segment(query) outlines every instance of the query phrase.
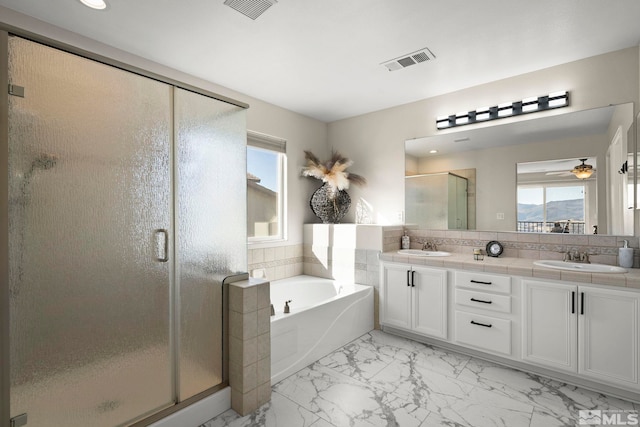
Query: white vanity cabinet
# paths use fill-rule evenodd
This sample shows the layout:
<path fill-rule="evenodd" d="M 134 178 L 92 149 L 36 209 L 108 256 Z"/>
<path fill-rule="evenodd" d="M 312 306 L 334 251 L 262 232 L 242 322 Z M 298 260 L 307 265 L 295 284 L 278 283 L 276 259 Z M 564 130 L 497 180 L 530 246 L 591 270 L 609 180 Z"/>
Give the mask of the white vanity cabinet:
<path fill-rule="evenodd" d="M 433 268 L 414 266 L 407 264 L 383 263 L 381 269 L 382 275 L 380 324 L 388 326 L 398 328 L 428 336 L 447 339 L 447 271 Z"/>
<path fill-rule="evenodd" d="M 473 354 L 544 375 L 550 375 L 553 370 L 559 380 L 582 385 L 636 400 L 640 398 L 640 291 L 620 287 L 573 283 L 547 279 L 479 271 L 420 266 L 383 260 L 380 271 L 380 322 L 384 329 L 419 341 Z"/>
<path fill-rule="evenodd" d="M 526 361 L 570 372 L 577 372 L 577 329 L 576 300 L 577 286 L 534 280 L 523 280 L 523 336 L 522 359 Z"/>
<path fill-rule="evenodd" d="M 523 284 L 523 346 L 522 359 L 528 362 L 572 373 L 577 373 L 583 377 L 608 383 L 614 386 L 636 390 L 640 389 L 638 374 L 640 367 L 639 349 L 640 293 L 636 292 L 585 285 L 573 285 L 541 280 L 524 279 Z"/>
<path fill-rule="evenodd" d="M 512 343 L 512 295 L 511 277 L 502 275 L 462 271 L 456 271 L 454 275 L 455 279 L 455 315 L 454 342 L 505 356 L 511 356 L 513 352 Z"/>

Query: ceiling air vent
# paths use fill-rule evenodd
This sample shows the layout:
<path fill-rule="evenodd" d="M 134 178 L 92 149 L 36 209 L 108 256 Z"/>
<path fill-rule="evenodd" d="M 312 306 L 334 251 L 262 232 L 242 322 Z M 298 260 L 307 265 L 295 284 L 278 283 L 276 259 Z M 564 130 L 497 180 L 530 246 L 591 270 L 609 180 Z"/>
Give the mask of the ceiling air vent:
<path fill-rule="evenodd" d="M 270 7 L 278 1 L 276 0 L 225 0 L 224 4 L 229 6 L 235 10 L 254 20 L 260 16 L 263 13 Z"/>
<path fill-rule="evenodd" d="M 384 65 L 389 71 L 393 71 L 408 67 L 423 62 L 427 62 L 436 58 L 434 54 L 427 48 L 425 48 L 418 51 L 384 62 L 380 65 Z"/>

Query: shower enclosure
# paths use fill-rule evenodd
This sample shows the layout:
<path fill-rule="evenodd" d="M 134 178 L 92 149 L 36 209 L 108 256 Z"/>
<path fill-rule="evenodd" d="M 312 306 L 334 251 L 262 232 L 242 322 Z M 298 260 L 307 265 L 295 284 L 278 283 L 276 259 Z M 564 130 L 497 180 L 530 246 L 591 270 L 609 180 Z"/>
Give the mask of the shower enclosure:
<path fill-rule="evenodd" d="M 9 412 L 16 425 L 39 426 L 111 426 L 131 424 L 224 383 L 222 281 L 226 277 L 246 271 L 246 132 L 244 108 L 17 37 L 8 36 L 8 223 L 9 349 L 10 359 Z"/>
<path fill-rule="evenodd" d="M 405 177 L 405 189 L 406 223 L 415 224 L 421 228 L 442 230 L 451 229 L 468 229 L 467 198 L 468 182 L 466 178 L 448 172 L 408 176 Z"/>

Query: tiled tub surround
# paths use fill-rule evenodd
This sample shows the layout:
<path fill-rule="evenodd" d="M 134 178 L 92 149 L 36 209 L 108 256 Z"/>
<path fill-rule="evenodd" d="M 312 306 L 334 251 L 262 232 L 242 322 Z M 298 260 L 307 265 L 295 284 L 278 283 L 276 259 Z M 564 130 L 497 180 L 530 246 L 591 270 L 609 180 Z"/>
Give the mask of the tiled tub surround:
<path fill-rule="evenodd" d="M 304 224 L 304 274 L 355 283 L 374 287 L 374 328 L 379 328 L 378 318 L 379 280 L 379 257 L 385 246 L 384 237 L 388 230 L 403 230 L 398 226 L 386 226 L 367 224 Z"/>
<path fill-rule="evenodd" d="M 630 247 L 637 248 L 634 252 L 634 268 L 640 267 L 639 237 L 630 236 L 579 235 L 556 233 L 530 233 L 441 230 L 428 230 L 411 228 L 407 228 L 411 241 L 411 249 L 421 249 L 424 241 L 431 241 L 435 243 L 438 249 L 458 254 L 472 254 L 474 247 L 484 249 L 489 241 L 496 240 L 503 244 L 504 251 L 501 257 L 516 258 L 531 260 L 549 259 L 554 260 L 563 260 L 563 253 L 576 251 L 589 253 L 591 262 L 612 265 L 618 265 L 618 248 L 623 247 L 623 240 L 628 240 Z M 384 251 L 389 252 L 400 249 L 401 237 L 404 231 L 402 227 L 394 229 L 385 230 L 384 239 L 385 244 Z"/>
<path fill-rule="evenodd" d="M 257 279 L 243 281 L 229 284 L 229 382 L 231 389 L 231 406 L 237 413 L 244 415 L 253 411 L 271 399 L 271 356 L 270 311 L 270 283 L 266 281 Z"/>
<path fill-rule="evenodd" d="M 304 274 L 339 280 L 350 281 L 361 284 L 378 287 L 379 255 L 384 249 L 384 236 L 385 230 L 399 228 L 395 227 L 366 224 L 304 224 Z"/>
<path fill-rule="evenodd" d="M 260 273 L 269 280 L 278 280 L 303 274 L 303 244 L 293 244 L 295 245 L 278 246 L 259 248 L 249 248 L 248 253 L 248 269 L 252 277 L 259 277 Z"/>
<path fill-rule="evenodd" d="M 304 274 L 331 279 L 350 281 L 361 284 L 377 287 L 379 278 L 379 260 L 380 250 L 353 249 L 345 248 L 335 248 L 323 246 L 318 246 L 304 245 Z"/>
<path fill-rule="evenodd" d="M 559 427 L 579 425 L 579 410 L 640 410 L 640 405 L 535 375 L 505 367 L 456 352 L 435 347 L 378 331 L 372 331 L 273 386 L 272 401 L 244 418 L 229 410 L 201 427 L 301 427 L 384 426 L 391 425 L 423 427 L 431 426 L 516 427 Z"/>

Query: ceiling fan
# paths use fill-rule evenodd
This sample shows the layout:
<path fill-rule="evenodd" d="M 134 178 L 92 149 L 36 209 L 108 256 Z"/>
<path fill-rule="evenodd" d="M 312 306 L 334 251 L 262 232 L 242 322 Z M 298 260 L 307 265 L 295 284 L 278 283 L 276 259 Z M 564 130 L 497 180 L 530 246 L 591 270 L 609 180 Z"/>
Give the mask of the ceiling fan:
<path fill-rule="evenodd" d="M 583 159 L 579 159 L 582 163 L 582 164 L 575 166 L 574 169 L 569 172 L 573 173 L 577 178 L 582 179 L 586 179 L 590 177 L 595 171 L 595 170 L 592 165 L 586 164 L 585 163 L 587 159 L 585 158 Z"/>
<path fill-rule="evenodd" d="M 555 175 L 563 177 L 566 176 L 571 176 L 574 174 L 570 171 L 556 171 L 552 172 L 548 172 L 544 174 L 547 175 Z"/>
<path fill-rule="evenodd" d="M 583 163 L 575 166 L 572 170 L 568 171 L 559 171 L 547 172 L 546 175 L 569 176 L 574 175 L 580 179 L 587 179 L 596 171 L 593 166 L 585 163 L 588 159 L 584 158 L 578 160 Z"/>

